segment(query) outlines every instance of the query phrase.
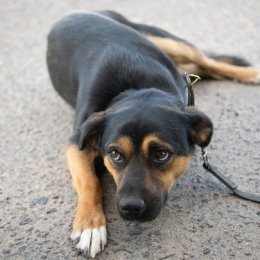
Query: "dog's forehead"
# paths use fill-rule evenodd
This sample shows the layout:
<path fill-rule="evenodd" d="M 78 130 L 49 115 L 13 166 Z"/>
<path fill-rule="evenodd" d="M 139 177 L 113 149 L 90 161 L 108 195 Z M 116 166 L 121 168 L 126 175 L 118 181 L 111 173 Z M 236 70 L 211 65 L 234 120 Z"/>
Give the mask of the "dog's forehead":
<path fill-rule="evenodd" d="M 150 133 L 142 136 L 144 137 L 138 141 L 140 142 L 136 141 L 133 136 L 121 135 L 108 144 L 108 149 L 109 147 L 113 147 L 115 146 L 122 150 L 124 153 L 130 156 L 135 152 L 137 151 L 137 150 L 142 152 L 143 154 L 147 155 L 151 146 L 163 147 L 172 150 L 172 146 L 158 136 L 158 135 L 154 133 Z"/>
<path fill-rule="evenodd" d="M 156 134 L 155 133 L 151 133 L 145 136 L 144 137 L 142 141 L 141 147 L 143 151 L 148 151 L 151 145 L 156 146 L 167 148 L 170 150 L 172 149 L 171 145 L 166 141 L 164 140 Z"/>
<path fill-rule="evenodd" d="M 153 136 L 170 145 L 178 150 L 184 146 L 186 147 L 186 139 L 187 125 L 184 118 L 181 113 L 166 105 L 158 104 L 153 104 L 148 109 L 145 105 L 142 107 L 127 107 L 123 110 L 122 108 L 117 111 L 113 111 L 108 115 L 105 130 L 103 136 L 103 144 L 106 146 L 113 142 L 118 138 L 122 136 L 126 136 L 130 137 L 135 148 L 139 148 L 142 144 L 143 140 L 148 136 L 150 136 L 147 140 Z"/>

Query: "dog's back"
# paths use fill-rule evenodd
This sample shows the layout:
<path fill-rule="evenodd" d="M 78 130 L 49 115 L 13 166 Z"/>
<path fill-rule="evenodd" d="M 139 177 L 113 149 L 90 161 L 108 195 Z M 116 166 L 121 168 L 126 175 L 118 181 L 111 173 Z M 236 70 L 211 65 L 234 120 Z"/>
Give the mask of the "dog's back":
<path fill-rule="evenodd" d="M 99 101 L 95 98 L 95 92 L 100 97 L 100 93 L 105 93 L 104 96 L 108 102 L 119 93 L 131 88 L 154 87 L 160 88 L 181 96 L 184 102 L 184 91 L 179 91 L 176 87 L 184 84 L 171 60 L 155 45 L 143 37 L 140 33 L 129 27 L 99 13 L 85 12 L 68 14 L 54 26 L 48 37 L 47 63 L 51 79 L 56 90 L 70 105 L 75 106 L 78 92 L 80 88 L 79 84 L 84 84 L 84 88 L 89 88 L 90 93 L 93 89 L 91 84 L 95 84 L 94 93 L 91 93 L 91 97 L 95 99 L 97 108 Z M 101 99 L 102 106 L 104 107 L 103 100 Z"/>

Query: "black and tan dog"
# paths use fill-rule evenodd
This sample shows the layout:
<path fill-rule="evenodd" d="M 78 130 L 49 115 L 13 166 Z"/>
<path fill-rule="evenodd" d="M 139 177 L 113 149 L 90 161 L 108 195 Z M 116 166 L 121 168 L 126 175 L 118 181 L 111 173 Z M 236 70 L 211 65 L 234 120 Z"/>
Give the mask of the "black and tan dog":
<path fill-rule="evenodd" d="M 73 226 L 72 239 L 79 239 L 78 248 L 93 257 L 104 248 L 107 241 L 106 221 L 102 205 L 102 194 L 100 184 L 95 171 L 95 159 L 99 156 L 103 157 L 104 164 L 113 177 L 117 186 L 116 203 L 119 213 L 124 219 L 145 221 L 154 219 L 159 213 L 176 179 L 187 171 L 195 144 L 203 147 L 209 144 L 213 130 L 212 122 L 206 115 L 194 108 L 187 108 L 186 84 L 177 67 L 190 72 L 218 78 L 231 78 L 246 83 L 260 83 L 260 71 L 247 65 L 244 61 L 236 58 L 219 57 L 211 58 L 206 56 L 188 42 L 158 28 L 131 22 L 115 12 L 104 11 L 102 12 L 75 12 L 68 15 L 55 24 L 48 37 L 47 63 L 52 83 L 59 94 L 76 109 L 76 115 L 73 133 L 66 153 L 70 172 L 78 196 L 77 211 Z"/>

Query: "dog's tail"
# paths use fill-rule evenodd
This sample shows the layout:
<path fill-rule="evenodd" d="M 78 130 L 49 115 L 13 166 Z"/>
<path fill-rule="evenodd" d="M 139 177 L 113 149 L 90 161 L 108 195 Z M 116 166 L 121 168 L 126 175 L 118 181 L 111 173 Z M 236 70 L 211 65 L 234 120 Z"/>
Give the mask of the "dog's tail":
<path fill-rule="evenodd" d="M 227 55 L 218 55 L 211 53 L 206 53 L 206 54 L 208 57 L 221 62 L 227 63 L 229 64 L 243 67 L 247 67 L 251 66 L 250 62 L 249 62 L 245 59 L 241 57 L 237 56 Z"/>
<path fill-rule="evenodd" d="M 225 75 L 221 75 L 213 70 L 213 72 L 209 70 L 209 71 L 202 69 L 198 69 L 198 73 L 196 74 L 200 75 L 203 79 L 221 79 L 226 77 L 227 78 L 236 79 L 242 82 L 246 83 L 250 83 L 259 84 L 260 82 L 260 71 L 250 66 L 253 66 L 247 60 L 243 58 L 238 56 L 228 55 L 219 55 L 209 52 L 203 52 L 205 55 L 207 57 L 213 61 L 219 62 L 217 66 L 217 68 L 221 70 L 223 74 L 223 70 Z M 222 64 L 225 63 L 229 65 L 234 65 L 228 69 Z"/>

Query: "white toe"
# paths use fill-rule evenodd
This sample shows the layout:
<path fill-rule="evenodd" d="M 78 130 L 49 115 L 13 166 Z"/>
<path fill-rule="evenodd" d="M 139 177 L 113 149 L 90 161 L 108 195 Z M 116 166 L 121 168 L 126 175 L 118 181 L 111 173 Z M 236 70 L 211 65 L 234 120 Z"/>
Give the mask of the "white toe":
<path fill-rule="evenodd" d="M 107 227 L 104 226 L 100 227 L 101 237 L 101 250 L 104 250 L 104 248 L 107 243 L 107 233 L 106 228 Z"/>
<path fill-rule="evenodd" d="M 96 254 L 101 251 L 101 234 L 97 228 L 96 228 L 92 230 L 92 237 L 90 255 L 91 257 L 95 257 Z"/>
<path fill-rule="evenodd" d="M 101 226 L 100 228 L 89 229 L 85 229 L 82 233 L 80 237 L 80 240 L 76 247 L 80 250 L 84 252 L 84 254 L 88 254 L 90 256 L 94 258 L 95 257 L 97 253 L 101 252 L 104 248 L 107 242 L 107 235 L 106 228 L 105 226 Z M 78 232 L 74 233 L 78 235 Z"/>
<path fill-rule="evenodd" d="M 80 239 L 80 240 L 76 247 L 80 250 L 82 250 L 84 253 L 85 254 L 89 252 L 90 245 L 91 241 L 92 230 L 90 229 L 85 229 L 82 233 Z"/>

